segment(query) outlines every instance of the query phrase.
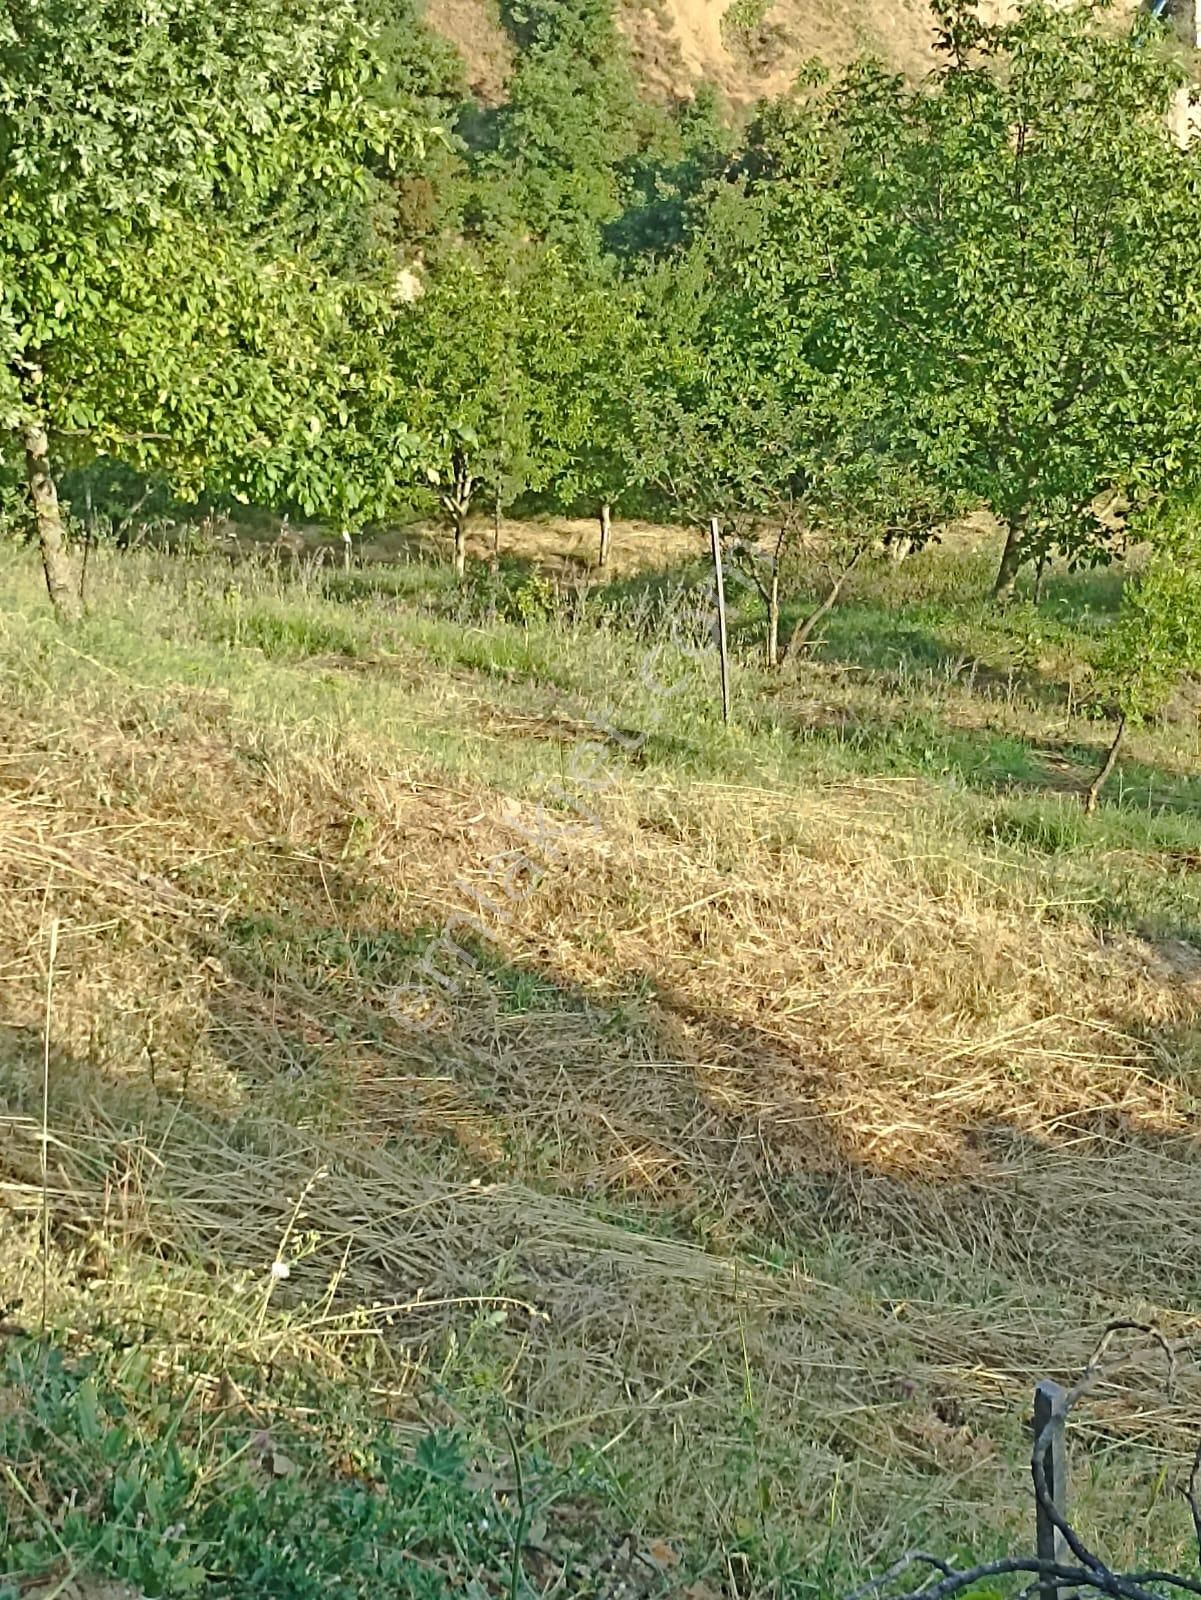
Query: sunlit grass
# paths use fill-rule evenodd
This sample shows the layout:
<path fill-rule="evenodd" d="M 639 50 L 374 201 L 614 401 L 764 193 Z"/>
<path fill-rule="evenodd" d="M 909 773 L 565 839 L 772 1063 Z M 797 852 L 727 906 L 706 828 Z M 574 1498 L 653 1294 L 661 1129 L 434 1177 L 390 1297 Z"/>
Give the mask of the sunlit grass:
<path fill-rule="evenodd" d="M 733 1559 L 749 1593 L 834 1594 L 908 1542 L 987 1552 L 1028 1539 L 1023 1418 L 1035 1376 L 1071 1373 L 1109 1313 L 1150 1311 L 1184 1334 L 1201 1280 L 1195 1224 L 1201 811 L 1196 727 L 1184 716 L 1138 734 L 1099 813 L 1085 817 L 1078 795 L 1105 738 L 1089 696 L 1089 651 L 1109 590 L 1081 578 L 1079 638 L 1063 615 L 1077 592 L 1063 579 L 1040 608 L 993 614 L 978 596 L 983 561 L 947 551 L 868 571 L 810 653 L 770 675 L 758 664 L 752 607 L 740 611 L 733 725 L 722 725 L 701 572 L 617 585 L 533 587 L 526 567 L 458 591 L 440 567 L 326 572 L 100 552 L 91 569 L 91 617 L 69 636 L 52 626 L 29 553 L 4 549 L 0 641 L 5 697 L 0 837 L 10 917 L 0 953 L 8 1009 L 0 1088 L 17 1123 L 2 1175 L 20 1210 L 35 1217 L 49 927 L 59 921 L 53 1002 L 54 1320 L 82 1317 L 96 1248 L 124 1283 L 170 1264 L 199 1309 L 234 1283 L 262 1284 L 302 1193 L 305 1234 L 260 1331 L 291 1370 L 310 1347 L 371 1396 L 370 1344 L 324 1314 L 369 1326 L 378 1359 L 413 1363 L 392 1409 L 412 1426 L 435 1405 L 470 1437 L 494 1438 L 501 1417 L 565 1470 L 580 1460 L 613 1521 L 678 1543 L 694 1581 L 727 1585 Z M 1117 1552 L 1176 1560 L 1189 1531 L 1158 1477 L 1178 1478 L 1201 1402 L 1188 1372 L 1170 1406 L 1141 1366 L 1107 1398 L 1102 1429 L 1078 1446 L 1077 1501 Z"/>

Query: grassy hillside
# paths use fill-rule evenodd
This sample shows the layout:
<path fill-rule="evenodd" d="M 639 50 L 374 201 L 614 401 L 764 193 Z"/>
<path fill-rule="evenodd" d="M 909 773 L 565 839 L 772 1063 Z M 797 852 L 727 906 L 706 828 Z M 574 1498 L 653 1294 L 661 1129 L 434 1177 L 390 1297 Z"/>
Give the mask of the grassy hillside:
<path fill-rule="evenodd" d="M 735 725 L 717 716 L 703 567 L 640 562 L 603 583 L 514 554 L 501 577 L 454 590 L 443 568 L 413 556 L 352 571 L 102 551 L 90 563 L 91 619 L 69 637 L 52 626 L 33 558 L 6 544 L 0 589 L 3 1101 L 0 1588 L 45 1595 L 92 1573 L 149 1595 L 361 1593 L 835 1595 L 909 1545 L 986 1553 L 1029 1539 L 1024 1420 L 1035 1379 L 1076 1371 L 1109 1315 L 1155 1316 L 1173 1337 L 1192 1332 L 1201 1274 L 1198 1196 L 1201 754 L 1192 704 L 1137 737 L 1099 814 L 1085 819 L 1076 798 L 1107 737 L 1088 715 L 1088 652 L 1117 599 L 1107 574 L 1053 580 L 1042 604 L 993 613 L 980 600 L 993 554 L 964 546 L 862 571 L 812 656 L 770 679 L 754 663 L 750 610 L 736 616 Z M 1081 1423 L 1073 1486 L 1082 1521 L 1117 1557 L 1185 1560 L 1189 1523 L 1178 1497 L 1201 1412 L 1196 1376 L 1182 1369 L 1170 1401 L 1143 1359 L 1121 1367 Z"/>

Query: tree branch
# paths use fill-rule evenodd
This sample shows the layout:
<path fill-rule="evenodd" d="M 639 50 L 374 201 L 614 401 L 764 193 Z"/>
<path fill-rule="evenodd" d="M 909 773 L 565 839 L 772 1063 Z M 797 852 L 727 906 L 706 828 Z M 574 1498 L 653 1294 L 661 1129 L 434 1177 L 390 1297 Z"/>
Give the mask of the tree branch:
<path fill-rule="evenodd" d="M 909 1551 L 882 1574 L 851 1592 L 844 1600 L 866 1600 L 870 1597 L 884 1597 L 888 1600 L 950 1600 L 986 1579 L 1027 1573 L 1033 1580 L 1021 1590 L 1017 1600 L 1028 1600 L 1037 1590 L 1051 1587 L 1110 1597 L 1114 1600 L 1165 1600 L 1164 1590 L 1201 1596 L 1201 1581 L 1160 1569 L 1118 1573 L 1090 1550 L 1053 1500 L 1047 1485 L 1046 1457 L 1057 1418 L 1042 1429 L 1032 1448 L 1031 1466 L 1037 1500 L 1067 1544 L 1078 1565 L 1036 1556 L 1011 1556 L 958 1570 L 941 1558 L 922 1551 Z M 1119 1333 L 1140 1332 L 1157 1346 L 1167 1362 L 1166 1388 L 1170 1395 L 1175 1374 L 1176 1352 L 1155 1325 L 1122 1318 L 1108 1324 L 1082 1374 L 1064 1396 L 1062 1417 L 1065 1422 L 1082 1397 L 1089 1392 L 1103 1370 L 1105 1359 Z M 1194 1457 L 1184 1497 L 1188 1505 L 1198 1546 L 1201 1553 L 1201 1444 Z M 915 1588 L 900 1594 L 891 1587 L 914 1566 L 932 1569 L 931 1575 Z"/>

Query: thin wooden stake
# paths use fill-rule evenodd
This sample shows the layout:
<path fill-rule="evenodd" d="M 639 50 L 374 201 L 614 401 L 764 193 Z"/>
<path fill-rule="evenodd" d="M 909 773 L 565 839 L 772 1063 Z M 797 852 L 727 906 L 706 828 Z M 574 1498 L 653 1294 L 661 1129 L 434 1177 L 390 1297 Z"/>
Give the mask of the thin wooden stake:
<path fill-rule="evenodd" d="M 1034 1391 L 1033 1435 L 1036 1448 L 1049 1426 L 1049 1437 L 1042 1459 L 1047 1491 L 1056 1511 L 1065 1521 L 1067 1516 L 1068 1462 L 1066 1443 L 1066 1391 L 1052 1380 L 1041 1380 Z M 1048 1508 L 1038 1496 L 1036 1490 L 1036 1554 L 1041 1561 L 1063 1564 L 1070 1560 L 1071 1553 L 1062 1534 L 1053 1521 Z M 1054 1579 L 1039 1584 L 1039 1600 L 1059 1600 L 1059 1585 Z"/>
<path fill-rule="evenodd" d="M 59 923 L 56 917 L 51 923 L 47 975 L 43 1046 L 42 1121 L 40 1168 L 42 1198 L 41 1332 L 46 1334 L 48 1317 L 48 1277 L 50 1233 L 48 1194 L 48 1127 L 50 1048 L 54 972 L 57 949 Z"/>
<path fill-rule="evenodd" d="M 79 579 L 79 596 L 81 605 L 86 606 L 86 590 L 90 555 L 94 545 L 96 527 L 91 486 L 90 481 L 85 490 L 86 519 L 83 551 Z"/>
<path fill-rule="evenodd" d="M 731 716 L 731 703 L 726 612 L 719 518 L 715 516 L 710 518 L 710 532 L 712 556 L 714 568 L 718 618 L 718 637 L 720 660 L 722 707 L 723 722 L 728 724 Z"/>

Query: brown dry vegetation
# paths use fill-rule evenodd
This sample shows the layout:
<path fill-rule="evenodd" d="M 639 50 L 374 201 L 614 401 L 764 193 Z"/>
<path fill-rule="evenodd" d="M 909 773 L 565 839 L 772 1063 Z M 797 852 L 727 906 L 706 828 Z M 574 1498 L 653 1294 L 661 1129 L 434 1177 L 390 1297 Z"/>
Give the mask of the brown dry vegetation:
<path fill-rule="evenodd" d="M 429 24 L 454 45 L 466 63 L 468 88 L 486 105 L 497 104 L 504 96 L 504 88 L 512 68 L 513 46 L 501 23 L 494 0 L 426 0 L 425 17 Z"/>
<path fill-rule="evenodd" d="M 733 108 L 745 108 L 761 97 L 787 91 L 805 62 L 816 59 L 835 69 L 864 54 L 876 56 L 895 69 L 918 78 L 934 65 L 934 28 L 928 6 L 920 0 L 884 0 L 865 6 L 848 5 L 842 0 L 779 0 L 767 10 L 763 23 L 747 37 L 740 37 L 721 26 L 727 7 L 723 0 L 625 0 L 620 22 L 640 79 L 654 95 L 677 96 L 689 93 L 702 81 L 716 85 Z"/>
<path fill-rule="evenodd" d="M 858 9 L 839 0 L 776 0 L 761 25 L 747 41 L 729 35 L 722 27 L 726 0 L 623 0 L 618 17 L 640 80 L 651 95 L 670 98 L 690 94 L 701 81 L 717 86 L 733 108 L 745 108 L 764 95 L 784 92 L 805 62 L 814 58 L 836 68 L 865 53 L 878 56 L 896 69 L 918 77 L 933 66 L 934 28 L 924 0 L 884 0 Z M 512 46 L 491 0 L 427 0 L 425 15 L 432 26 L 456 47 L 466 63 L 469 86 L 487 105 L 501 101 L 512 64 Z"/>
<path fill-rule="evenodd" d="M 815 1560 L 829 1540 L 853 1563 L 928 1527 L 988 1542 L 1024 1528 L 1020 1423 L 1034 1378 L 1079 1367 L 1108 1315 L 1154 1315 L 1172 1337 L 1192 1337 L 1201 1276 L 1196 1029 L 1201 961 L 1188 942 L 1097 923 L 1089 897 L 1045 860 L 987 844 L 969 800 L 912 776 L 721 782 L 626 758 L 602 675 L 590 711 L 553 692 L 525 707 L 511 685 L 440 666 L 404 633 L 359 660 L 275 660 L 207 643 L 224 578 L 179 601 L 111 557 L 94 578 L 109 619 L 72 644 L 44 626 L 29 565 L 13 565 L 17 607 L 3 616 L 0 650 L 8 687 L 0 730 L 0 885 L 6 1120 L 0 1199 L 26 1240 L 40 1208 L 39 1103 L 52 926 L 50 1175 L 62 1314 L 99 1295 L 135 1297 L 134 1258 L 199 1264 L 215 1283 L 263 1275 L 278 1251 L 296 1257 L 286 1293 L 308 1349 L 388 1317 L 413 1404 L 435 1366 L 452 1386 L 497 1394 L 553 1453 L 585 1442 L 620 1475 L 628 1512 L 646 1528 L 723 1546 L 785 1537 Z M 1201 1388 L 1186 1367 L 1171 1403 L 1142 1367 L 1126 1374 L 1091 1412 L 1095 1448 L 1079 1483 L 1086 1521 L 1103 1519 L 1110 1547 L 1172 1546 L 1188 1530 L 1156 1475 L 1175 1480 L 1201 1419 Z M 457 758 L 419 745 L 437 719 L 476 730 Z M 15 1295 L 36 1296 L 37 1263 L 7 1261 Z M 523 780 L 507 782 L 500 746 L 528 760 Z M 563 644 L 577 667 L 592 646 L 579 634 Z"/>
<path fill-rule="evenodd" d="M 760 25 L 745 37 L 722 26 L 728 0 L 623 0 L 618 16 L 639 80 L 651 96 L 671 98 L 689 95 L 703 82 L 717 86 L 731 108 L 745 110 L 760 98 L 786 92 L 804 64 L 815 59 L 834 70 L 865 54 L 914 79 L 923 77 L 936 64 L 934 21 L 926 0 L 869 0 L 859 5 L 843 0 L 774 0 Z M 426 17 L 458 50 L 466 63 L 469 85 L 488 105 L 501 100 L 512 63 L 512 47 L 492 0 L 427 0 Z M 1004 0 L 982 6 L 985 17 L 1004 14 Z"/>
<path fill-rule="evenodd" d="M 500 524 L 500 552 L 504 560 L 526 562 L 559 579 L 593 574 L 599 543 L 599 519 L 562 517 L 520 521 L 505 517 Z M 215 529 L 219 541 L 234 554 L 275 551 L 286 564 L 309 561 L 339 566 L 344 556 L 341 542 L 320 525 L 294 525 L 260 512 L 242 525 L 220 519 Z M 695 557 L 707 548 L 704 535 L 696 530 L 634 520 L 621 522 L 618 541 L 612 548 L 608 576 L 619 577 L 659 571 Z M 372 530 L 355 547 L 355 561 L 369 565 L 437 561 L 446 553 L 447 531 L 435 522 L 417 519 L 407 525 L 387 530 Z M 473 517 L 467 527 L 466 543 L 469 557 L 485 564 L 491 558 L 494 534 L 493 519 Z"/>

